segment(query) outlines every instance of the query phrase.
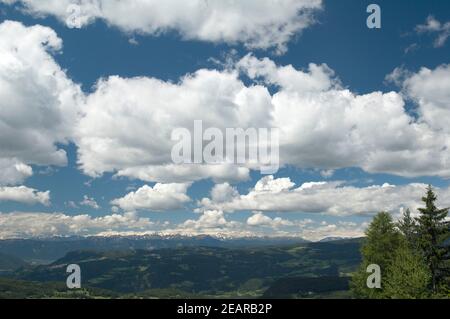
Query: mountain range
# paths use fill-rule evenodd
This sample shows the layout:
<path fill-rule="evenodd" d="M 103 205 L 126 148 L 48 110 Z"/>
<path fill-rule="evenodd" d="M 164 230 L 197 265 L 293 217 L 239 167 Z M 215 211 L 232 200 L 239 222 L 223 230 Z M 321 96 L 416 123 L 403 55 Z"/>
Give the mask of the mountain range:
<path fill-rule="evenodd" d="M 119 236 L 97 237 L 60 237 L 37 239 L 12 239 L 0 240 L 0 253 L 16 256 L 28 262 L 38 264 L 47 264 L 65 256 L 68 252 L 80 250 L 106 251 L 117 250 L 131 250 L 140 249 L 149 250 L 165 248 L 196 247 L 218 247 L 227 248 L 275 246 L 306 243 L 307 241 L 301 238 L 293 237 L 243 237 L 235 238 L 219 236 L 215 237 L 211 236 L 183 236 L 175 235 L 171 236 L 161 235 L 150 235 L 146 236 Z"/>
<path fill-rule="evenodd" d="M 311 297 L 312 298 L 349 297 L 348 288 L 349 275 L 359 266 L 361 239 L 351 239 L 312 243 L 308 242 L 275 245 L 247 239 L 243 242 L 220 243 L 224 247 L 195 245 L 164 248 L 141 249 L 135 247 L 142 239 L 144 243 L 151 239 L 136 238 L 132 239 L 128 238 L 126 243 L 132 243 L 133 248 L 104 250 L 107 245 L 96 245 L 102 249 L 73 250 L 47 265 L 32 265 L 26 264 L 8 273 L 6 278 L 0 278 L 0 286 L 6 289 L 2 296 L 23 296 L 24 290 L 29 298 L 80 296 L 85 297 L 134 298 L 243 298 L 259 298 L 263 297 L 280 298 Z M 81 267 L 83 289 L 79 291 L 70 291 L 63 286 L 67 277 L 66 268 L 68 264 L 77 264 Z M 109 247 L 124 247 L 124 238 L 101 238 L 100 243 L 117 241 L 121 244 L 110 244 Z M 48 243 L 65 243 L 62 247 L 68 248 L 67 240 L 53 239 L 46 242 L 41 251 L 48 249 Z M 34 248 L 43 241 L 21 241 L 22 249 L 28 243 L 32 243 Z M 72 242 L 79 243 L 79 239 L 71 238 Z M 202 238 L 208 242 L 212 238 Z M 92 238 L 86 242 L 92 242 Z"/>

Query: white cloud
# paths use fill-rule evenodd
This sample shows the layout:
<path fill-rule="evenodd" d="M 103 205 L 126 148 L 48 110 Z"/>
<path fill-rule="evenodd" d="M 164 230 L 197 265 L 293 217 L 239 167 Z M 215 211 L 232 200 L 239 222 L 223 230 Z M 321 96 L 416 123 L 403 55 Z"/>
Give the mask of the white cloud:
<path fill-rule="evenodd" d="M 442 23 L 436 19 L 432 16 L 429 16 L 427 19 L 425 24 L 416 26 L 416 30 L 419 34 L 423 33 L 436 34 L 437 36 L 434 42 L 434 45 L 436 48 L 444 46 L 447 40 L 450 36 L 450 22 Z"/>
<path fill-rule="evenodd" d="M 227 220 L 223 212 L 219 210 L 210 210 L 202 213 L 197 220 L 189 219 L 182 223 L 174 226 L 173 228 L 167 227 L 159 233 L 165 235 L 173 235 L 178 234 L 190 236 L 202 235 L 206 235 L 224 237 L 235 237 L 258 236 L 268 234 L 265 232 L 261 232 L 262 229 L 256 228 L 248 229 L 245 224 L 240 222 Z M 277 236 L 276 232 L 269 235 Z"/>
<path fill-rule="evenodd" d="M 51 28 L 39 26 L 26 27 L 20 23 L 7 21 L 0 24 L 0 165 L 2 169 L 0 176 L 0 184 L 18 184 L 33 173 L 29 164 L 44 165 L 65 165 L 67 160 L 65 151 L 57 147 L 55 143 L 66 143 L 72 134 L 73 123 L 76 118 L 80 101 L 83 96 L 78 86 L 68 79 L 65 73 L 54 60 L 50 53 L 59 51 L 62 46 L 62 42 Z"/>
<path fill-rule="evenodd" d="M 193 235 L 207 235 L 225 237 L 249 237 L 253 236 L 260 237 L 293 237 L 302 238 L 315 241 L 328 237 L 343 237 L 347 238 L 362 237 L 367 226 L 367 222 L 357 223 L 349 221 L 339 221 L 334 223 L 330 223 L 325 221 L 314 221 L 310 219 L 290 220 L 283 219 L 279 217 L 271 218 L 259 212 L 248 218 L 246 223 L 235 221 L 227 220 L 223 212 L 219 210 L 213 210 L 207 211 L 196 220 L 189 220 L 173 228 L 168 228 L 159 232 L 161 234 L 172 235 L 176 234 Z"/>
<path fill-rule="evenodd" d="M 214 197 L 201 199 L 200 205 L 205 210 L 218 210 L 226 212 L 243 211 L 274 212 L 291 212 L 320 213 L 337 216 L 356 215 L 372 215 L 380 211 L 388 211 L 398 215 L 405 208 L 410 208 L 414 210 L 422 206 L 421 199 L 425 193 L 427 185 L 421 184 L 410 184 L 399 186 L 388 185 L 361 187 L 347 186 L 340 182 L 323 182 L 305 183 L 298 187 L 288 179 L 275 179 L 271 176 L 267 176 L 258 181 L 253 189 L 246 194 L 235 195 L 226 201 L 216 201 Z M 445 189 L 436 189 L 442 207 L 450 206 L 450 187 Z M 250 222 L 254 223 L 273 224 L 270 218 L 259 213 L 251 218 Z M 262 185 L 277 185 L 279 184 L 290 185 L 282 188 L 276 187 L 262 187 Z"/>
<path fill-rule="evenodd" d="M 100 207 L 97 202 L 96 202 L 94 198 L 91 198 L 86 195 L 84 195 L 83 200 L 79 203 L 81 206 L 85 206 L 90 207 L 97 210 L 101 208 Z"/>
<path fill-rule="evenodd" d="M 218 228 L 226 226 L 229 226 L 229 224 L 226 220 L 222 211 L 205 211 L 198 220 L 186 220 L 182 225 L 183 228 L 206 229 L 209 228 Z"/>
<path fill-rule="evenodd" d="M 269 217 L 259 212 L 260 213 L 257 213 L 248 218 L 247 223 L 248 225 L 252 226 L 271 225 L 273 221 L 272 218 Z"/>
<path fill-rule="evenodd" d="M 404 49 L 404 54 L 408 54 L 417 50 L 420 48 L 419 44 L 415 43 L 413 43 L 411 44 Z"/>
<path fill-rule="evenodd" d="M 182 78 L 178 83 L 164 82 L 157 79 L 144 77 L 128 79 L 117 77 L 111 77 L 100 81 L 95 92 L 88 96 L 85 115 L 77 127 L 76 141 L 79 148 L 79 162 L 83 171 L 90 176 L 98 176 L 106 172 L 114 172 L 118 175 L 153 182 L 188 182 L 212 177 L 216 182 L 246 180 L 249 176 L 249 167 L 223 165 L 175 165 L 171 163 L 171 149 L 174 143 L 170 138 L 173 128 L 183 127 L 192 130 L 194 120 L 202 120 L 205 128 L 214 127 L 224 130 L 228 127 L 276 127 L 280 129 L 280 157 L 282 163 L 303 168 L 314 168 L 325 172 L 348 167 L 359 167 L 370 173 L 389 173 L 408 177 L 427 176 L 450 177 L 450 139 L 448 133 L 427 120 L 426 113 L 417 120 L 406 111 L 402 94 L 395 92 L 384 93 L 375 91 L 361 96 L 343 88 L 341 82 L 326 65 L 310 64 L 307 70 L 297 70 L 290 66 L 278 66 L 269 59 L 259 60 L 250 54 L 236 63 L 236 68 L 247 75 L 258 84 L 245 85 L 238 71 L 232 68 L 221 71 L 203 69 Z M 443 104 L 449 99 L 447 86 L 443 80 L 434 90 L 434 97 L 440 97 Z M 438 120 L 445 122 L 450 116 L 446 113 L 441 113 Z M 269 85 L 276 88 L 272 96 L 269 92 Z M 127 127 L 126 132 L 116 127 Z"/>
<path fill-rule="evenodd" d="M 313 241 L 317 241 L 329 237 L 354 238 L 363 237 L 366 229 L 369 223 L 360 223 L 348 222 L 340 221 L 342 222 L 333 223 L 321 222 L 323 223 L 311 225 L 301 229 L 298 234 L 301 237 Z"/>
<path fill-rule="evenodd" d="M 250 226 L 268 226 L 272 227 L 277 228 L 281 226 L 292 226 L 295 224 L 294 223 L 288 220 L 283 219 L 279 217 L 273 218 L 273 219 L 267 216 L 260 212 L 258 212 L 253 215 L 247 219 L 247 224 Z"/>
<path fill-rule="evenodd" d="M 280 52 L 284 52 L 289 41 L 309 26 L 314 23 L 314 13 L 322 7 L 322 0 L 284 0 L 280 1 L 262 0 L 250 0 L 242 1 L 224 0 L 220 1 L 198 0 L 185 1 L 181 0 L 132 0 L 128 1 L 92 0 L 1 0 L 0 2 L 11 4 L 20 3 L 24 6 L 26 11 L 36 15 L 53 15 L 70 27 L 80 28 L 89 24 L 98 19 L 104 20 L 107 24 L 117 27 L 125 32 L 155 35 L 175 30 L 183 39 L 207 41 L 216 43 L 223 42 L 232 44 L 242 43 L 249 48 L 267 49 L 274 47 Z"/>
<path fill-rule="evenodd" d="M 280 153 L 282 163 L 295 165 L 302 168 L 333 169 L 348 167 L 359 167 L 370 173 L 388 173 L 411 177 L 429 175 L 450 176 L 449 153 L 450 136 L 420 120 L 416 120 L 405 111 L 403 97 L 397 92 L 386 93 L 374 92 L 363 95 L 358 95 L 342 88 L 339 80 L 334 77 L 334 73 L 325 65 L 310 64 L 307 71 L 296 70 L 291 66 L 278 66 L 268 58 L 260 60 L 248 54 L 236 65 L 252 79 L 278 87 L 272 98 L 272 127 L 280 127 Z M 442 85 L 435 89 L 442 95 L 449 91 Z M 443 120 L 448 120 L 448 115 L 444 114 Z"/>
<path fill-rule="evenodd" d="M 310 240 L 319 240 L 325 237 L 361 237 L 368 223 L 359 224 L 345 221 L 334 223 L 306 220 L 297 220 L 284 225 L 274 223 L 260 227 L 255 225 L 251 226 L 235 221 L 227 221 L 221 211 L 209 211 L 202 215 L 196 220 L 188 220 L 172 228 L 166 223 L 161 224 L 155 223 L 146 218 L 139 217 L 136 213 L 114 214 L 97 217 L 86 215 L 79 215 L 71 216 L 61 213 L 18 212 L 8 213 L 0 213 L 0 239 L 19 238 L 28 238 L 62 236 L 118 236 L 161 235 L 208 235 L 226 237 L 265 236 L 274 237 L 284 236 L 291 237 L 300 237 Z"/>
<path fill-rule="evenodd" d="M 44 192 L 40 192 L 34 189 L 23 186 L 18 186 L 16 187 L 0 187 L 0 202 L 5 201 L 10 201 L 28 204 L 30 205 L 35 204 L 41 204 L 46 206 L 50 206 L 50 192 L 48 191 Z"/>
<path fill-rule="evenodd" d="M 225 164 L 215 165 L 173 165 L 171 157 L 171 131 L 179 127 L 192 128 L 194 120 L 203 120 L 204 127 L 214 127 L 224 130 L 231 127 L 280 128 L 280 154 L 282 164 L 327 171 L 350 167 L 359 167 L 370 173 L 387 173 L 410 177 L 430 175 L 450 178 L 450 141 L 448 128 L 445 124 L 450 117 L 448 110 L 448 67 L 443 66 L 433 70 L 424 69 L 404 82 L 404 92 L 419 102 L 421 111 L 418 119 L 405 112 L 403 94 L 375 92 L 359 95 L 345 89 L 329 66 L 310 64 L 307 70 L 298 70 L 291 66 L 279 66 L 269 59 L 258 59 L 249 54 L 231 67 L 221 71 L 202 69 L 183 77 L 176 83 L 147 77 L 125 78 L 114 76 L 100 80 L 92 93 L 85 98 L 78 87 L 70 81 L 48 52 L 61 49 L 62 42 L 51 29 L 39 26 L 25 27 L 21 23 L 7 22 L 0 25 L 0 102 L 0 166 L 7 162 L 0 184 L 17 184 L 31 174 L 29 165 L 66 165 L 66 153 L 54 145 L 73 140 L 78 148 L 78 162 L 81 170 L 89 176 L 96 177 L 108 172 L 121 176 L 162 183 L 186 183 L 212 177 L 216 183 L 248 180 L 250 167 Z M 243 72 L 255 82 L 247 84 L 240 78 Z M 423 83 L 427 90 L 422 89 L 418 83 Z"/>
<path fill-rule="evenodd" d="M 216 202 L 225 202 L 230 200 L 238 195 L 238 193 L 236 189 L 232 187 L 229 183 L 225 183 L 221 184 L 215 184 L 211 191 L 211 198 Z"/>
<path fill-rule="evenodd" d="M 167 182 L 185 182 L 212 177 L 217 181 L 224 180 L 244 180 L 248 178 L 249 171 L 247 167 L 231 166 L 227 164 L 209 166 L 205 165 L 172 165 L 171 150 L 174 144 L 171 138 L 172 129 L 180 127 L 193 129 L 194 120 L 201 119 L 205 128 L 216 127 L 224 130 L 228 127 L 267 127 L 271 109 L 270 104 L 270 95 L 265 87 L 257 86 L 246 87 L 242 81 L 238 79 L 238 73 L 233 71 L 200 70 L 193 74 L 185 76 L 177 84 L 144 77 L 127 79 L 114 76 L 100 81 L 95 92 L 88 97 L 84 116 L 78 125 L 76 142 L 79 147 L 79 162 L 83 171 L 90 176 L 98 176 L 104 173 L 117 171 L 117 175 L 138 178 L 148 181 Z M 117 127 L 126 127 L 128 130 L 118 130 Z"/>
<path fill-rule="evenodd" d="M 141 218 L 133 213 L 126 213 L 122 215 L 114 214 L 95 218 L 88 215 L 82 215 L 70 216 L 60 213 L 29 213 L 15 212 L 4 214 L 0 213 L 0 239 L 15 238 L 45 237 L 60 236 L 83 236 L 96 235 L 102 232 L 119 231 L 123 231 L 151 229 L 154 225 L 148 218 Z"/>
<path fill-rule="evenodd" d="M 275 65 L 275 62 L 268 58 L 259 59 L 249 54 L 237 62 L 237 68 L 246 73 L 252 79 L 261 79 L 266 84 L 275 85 L 284 90 L 294 92 L 309 93 L 314 93 L 327 91 L 333 88 L 340 88 L 340 84 L 339 79 L 335 78 L 335 72 L 325 64 L 318 65 L 313 63 L 308 64 L 308 69 L 304 71 L 295 69 L 292 65 L 282 66 Z"/>
<path fill-rule="evenodd" d="M 158 183 L 153 187 L 145 185 L 134 192 L 132 192 L 121 198 L 113 200 L 111 204 L 119 207 L 126 211 L 144 210 L 157 211 L 163 211 L 180 209 L 191 200 L 186 193 L 190 184 L 179 184 L 181 183 L 163 184 Z"/>
<path fill-rule="evenodd" d="M 448 146 L 448 142 L 450 131 L 449 121 L 450 119 L 450 64 L 446 64 L 437 67 L 433 70 L 426 68 L 421 68 L 418 73 L 413 73 L 399 69 L 394 70 L 391 76 L 398 83 L 402 86 L 405 95 L 414 100 L 418 106 L 418 112 L 420 116 L 420 120 L 426 123 L 436 131 L 444 131 L 446 134 L 447 144 L 441 146 Z M 448 150 L 444 150 L 446 151 L 448 155 Z"/>
<path fill-rule="evenodd" d="M 335 173 L 335 171 L 333 170 L 323 170 L 319 172 L 321 173 L 320 174 L 323 178 L 327 178 L 327 179 L 332 177 Z"/>
<path fill-rule="evenodd" d="M 14 185 L 22 183 L 25 179 L 33 175 L 33 171 L 31 166 L 22 163 L 16 160 L 12 159 L 4 158 L 0 158 L 0 185 Z"/>
<path fill-rule="evenodd" d="M 280 178 L 276 179 L 271 175 L 268 176 L 263 178 L 259 180 L 256 184 L 254 188 L 255 191 L 259 193 L 269 193 L 276 194 L 288 190 L 294 186 L 296 185 L 292 182 L 291 182 L 290 178 Z"/>
<path fill-rule="evenodd" d="M 77 204 L 78 203 L 76 203 L 73 201 L 67 201 L 69 202 L 65 202 L 65 206 L 70 207 L 68 208 L 72 208 L 74 209 L 79 208 Z"/>
<path fill-rule="evenodd" d="M 249 179 L 250 168 L 229 164 L 210 165 L 204 164 L 169 164 L 155 165 L 148 165 L 125 167 L 117 172 L 115 176 L 133 178 L 149 182 L 176 183 L 185 183 L 210 178 L 217 182 L 226 181 L 244 181 Z"/>

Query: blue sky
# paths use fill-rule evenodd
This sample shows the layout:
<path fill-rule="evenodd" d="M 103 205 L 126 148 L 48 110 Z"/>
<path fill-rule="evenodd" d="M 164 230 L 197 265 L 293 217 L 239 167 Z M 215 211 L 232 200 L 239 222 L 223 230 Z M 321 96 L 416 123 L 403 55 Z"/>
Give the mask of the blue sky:
<path fill-rule="evenodd" d="M 63 42 L 63 49 L 49 54 L 73 83 L 80 85 L 85 97 L 96 92 L 96 84 L 99 79 L 115 75 L 125 79 L 136 77 L 154 78 L 167 83 L 179 83 L 181 78 L 202 69 L 223 69 L 217 62 L 223 63 L 230 57 L 237 61 L 250 54 L 257 60 L 268 58 L 279 67 L 290 65 L 296 70 L 306 72 L 310 63 L 326 64 L 340 81 L 342 90 L 347 89 L 355 95 L 363 95 L 379 91 L 386 93 L 393 91 L 403 98 L 407 115 L 424 103 L 423 109 L 434 103 L 428 96 L 422 97 L 413 82 L 424 66 L 433 72 L 450 61 L 450 40 L 437 47 L 434 42 L 438 36 L 450 32 L 450 28 L 445 29 L 445 23 L 450 21 L 450 3 L 446 1 L 375 1 L 381 6 L 383 28 L 375 30 L 366 27 L 366 6 L 374 1 L 338 1 L 323 1 L 320 8 L 308 14 L 315 20 L 309 26 L 295 32 L 286 43 L 286 51 L 278 55 L 273 48 L 249 48 L 245 41 L 186 39 L 176 29 L 152 35 L 140 30 L 126 30 L 114 24 L 114 19 L 94 19 L 80 28 L 69 28 L 58 14 L 44 11 L 33 11 L 33 1 L 28 1 L 29 11 L 21 9 L 20 1 L 13 5 L 0 4 L 0 21 L 10 20 L 19 22 L 26 27 L 41 25 L 52 29 Z M 2 183 L 4 188 L 23 186 L 40 192 L 50 191 L 50 205 L 0 198 L 0 210 L 12 228 L 17 214 L 28 214 L 39 222 L 39 214 L 56 213 L 72 216 L 86 214 L 94 218 L 137 211 L 133 218 L 145 218 L 158 223 L 156 230 L 175 229 L 187 220 L 199 221 L 203 213 L 193 211 L 203 206 L 198 201 L 209 196 L 216 182 L 209 178 L 194 181 L 185 191 L 189 199 L 180 207 L 154 211 L 151 207 L 142 209 L 113 209 L 111 202 L 139 189 L 145 185 L 152 187 L 158 182 L 130 177 L 116 177 L 117 169 L 107 170 L 100 176 L 88 176 L 80 166 L 77 138 L 69 139 L 66 144 L 57 140 L 54 145 L 67 153 L 67 166 L 39 165 L 16 154 L 0 153 L 0 158 L 13 158 L 33 168 L 33 175 L 15 183 Z M 210 216 L 214 225 L 209 227 L 195 223 L 196 231 L 226 233 L 229 228 L 243 227 L 243 231 L 261 231 L 265 234 L 299 234 L 313 238 L 336 235 L 357 235 L 374 213 L 369 211 L 333 212 L 314 209 L 310 213 L 280 205 L 280 209 L 237 209 L 232 213 L 217 203 L 208 208 L 226 212 Z M 294 161 L 275 173 L 274 180 L 287 178 L 298 187 L 304 183 L 337 181 L 356 190 L 374 185 L 388 184 L 408 187 L 416 183 L 431 184 L 441 189 L 443 195 L 450 194 L 448 176 L 443 168 L 429 169 L 435 173 L 421 173 L 412 167 L 408 173 L 396 173 L 388 169 L 373 169 L 371 174 L 364 166 L 349 162 L 348 167 L 330 168 L 330 175 L 325 178 L 323 165 L 299 165 Z M 65 235 L 65 227 L 49 232 L 45 225 L 34 232 L 21 229 L 19 224 L 17 231 L 3 228 L 4 236 Z M 374 199 L 380 210 L 393 208 L 396 215 L 399 207 L 414 206 L 407 195 L 412 191 L 406 187 L 393 197 L 401 201 L 397 206 Z M 251 171 L 249 180 L 237 182 L 230 180 L 229 184 L 242 195 L 247 194 L 263 176 L 257 171 Z M 437 134 L 446 143 L 449 139 L 448 130 L 428 119 L 430 134 Z M 440 29 L 419 32 L 417 26 L 426 26 L 429 16 L 441 23 Z M 107 226 L 91 231 L 89 226 L 83 226 L 79 234 L 128 229 L 125 225 L 116 228 Z M 441 78 L 441 91 L 450 90 L 449 72 L 445 69 Z M 386 77 L 397 68 L 403 72 L 396 83 L 386 81 Z M 450 100 L 438 100 L 448 107 L 440 113 L 428 113 L 444 118 L 450 114 Z M 378 139 L 392 139 L 390 134 L 383 135 L 383 126 L 372 128 Z M 85 195 L 94 200 L 100 208 L 81 204 Z M 279 86 L 266 83 L 266 87 L 273 95 L 280 90 Z M 242 81 L 248 86 L 262 83 L 243 76 Z M 415 157 L 418 163 L 436 155 L 430 150 L 425 157 Z M 258 215 L 252 229 L 247 218 Z M 320 224 L 336 226 L 329 228 L 329 234 Z M 11 107 L 6 99 L 0 105 L 6 108 Z M 447 156 L 445 145 L 438 155 Z M 349 199 L 360 195 L 348 193 Z M 442 204 L 449 203 L 450 199 L 442 199 Z M 308 232 L 303 232 L 300 227 L 308 227 Z M 133 230 L 146 231 L 145 226 Z M 340 229 L 339 223 L 349 223 Z M 167 226 L 161 226 L 166 221 L 171 223 Z M 117 152 L 118 157 L 128 156 Z M 413 151 L 420 151 L 416 144 Z M 192 229 L 185 225 L 185 232 Z M 153 131 L 149 128 L 149 140 Z M 152 109 L 152 100 L 147 106 Z"/>

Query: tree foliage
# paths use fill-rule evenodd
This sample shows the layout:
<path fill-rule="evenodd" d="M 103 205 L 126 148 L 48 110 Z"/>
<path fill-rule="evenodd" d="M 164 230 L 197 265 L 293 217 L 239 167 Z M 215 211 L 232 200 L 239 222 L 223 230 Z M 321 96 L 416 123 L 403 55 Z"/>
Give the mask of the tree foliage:
<path fill-rule="evenodd" d="M 367 278 L 369 274 L 366 271 L 368 266 L 372 264 L 376 264 L 380 266 L 382 276 L 388 269 L 395 257 L 395 253 L 401 244 L 402 238 L 400 233 L 397 229 L 390 214 L 386 212 L 381 212 L 376 215 L 366 231 L 366 238 L 361 250 L 363 260 L 360 269 L 352 278 L 351 287 L 355 296 L 359 298 L 384 298 L 384 288 L 382 284 L 381 289 L 371 289 L 367 287 Z"/>
<path fill-rule="evenodd" d="M 445 270 L 442 268 L 447 250 L 444 246 L 444 242 L 449 236 L 448 226 L 445 221 L 448 214 L 448 208 L 440 209 L 437 208 L 435 203 L 437 198 L 431 186 L 428 187 L 426 196 L 421 199 L 425 203 L 425 208 L 419 208 L 420 216 L 416 220 L 418 224 L 418 245 L 422 253 L 426 263 L 431 273 L 431 288 L 434 293 L 438 293 L 438 289 L 441 285 L 444 278 L 444 274 Z"/>
<path fill-rule="evenodd" d="M 403 213 L 403 214 L 402 218 L 398 221 L 397 226 L 400 231 L 411 249 L 416 249 L 417 247 L 417 224 L 414 218 L 412 217 L 410 209 L 408 207 Z"/>
<path fill-rule="evenodd" d="M 386 272 L 384 290 L 384 297 L 392 299 L 421 299 L 429 297 L 429 293 L 428 288 L 431 276 L 429 271 L 421 255 L 411 249 L 410 245 L 405 242 L 395 251 L 393 259 Z"/>
<path fill-rule="evenodd" d="M 450 271 L 449 250 L 449 245 L 447 241 L 449 237 L 449 224 L 446 220 L 448 213 L 448 208 L 440 209 L 436 206 L 437 197 L 430 185 L 422 200 L 425 204 L 425 208 L 419 208 L 419 214 L 418 218 L 413 218 L 409 209 L 405 211 L 402 217 L 398 222 L 394 223 L 389 213 L 382 212 L 376 215 L 366 232 L 366 239 L 361 251 L 363 260 L 360 268 L 353 276 L 351 286 L 354 296 L 358 298 L 390 298 L 399 299 L 436 298 L 448 296 L 449 289 L 448 287 Z M 381 289 L 371 289 L 367 287 L 367 279 L 370 274 L 366 272 L 367 266 L 371 264 L 378 264 L 381 269 Z"/>

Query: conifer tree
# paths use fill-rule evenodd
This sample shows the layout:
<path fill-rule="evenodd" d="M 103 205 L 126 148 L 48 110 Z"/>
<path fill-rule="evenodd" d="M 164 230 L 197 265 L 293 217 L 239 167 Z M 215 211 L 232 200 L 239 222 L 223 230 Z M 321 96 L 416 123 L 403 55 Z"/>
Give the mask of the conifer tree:
<path fill-rule="evenodd" d="M 436 293 L 443 278 L 443 269 L 441 268 L 445 258 L 446 249 L 443 245 L 444 241 L 449 237 L 449 233 L 448 226 L 445 221 L 448 214 L 448 208 L 440 209 L 437 208 L 435 202 L 438 199 L 430 185 L 427 190 L 426 196 L 421 199 L 425 203 L 425 208 L 419 208 L 420 216 L 416 220 L 418 224 L 418 244 L 425 259 L 426 264 L 430 271 L 431 275 L 431 288 L 434 294 Z"/>
<path fill-rule="evenodd" d="M 408 243 L 409 247 L 413 249 L 417 248 L 417 224 L 415 220 L 411 215 L 411 212 L 409 208 L 403 212 L 403 214 L 402 218 L 398 221 L 397 226 L 400 231 L 404 236 L 407 243 Z"/>
<path fill-rule="evenodd" d="M 363 260 L 359 271 L 352 276 L 351 288 L 354 295 L 359 298 L 384 298 L 384 289 L 383 280 L 381 289 L 371 289 L 367 287 L 366 281 L 369 275 L 366 270 L 368 265 L 375 264 L 380 266 L 382 278 L 384 277 L 390 265 L 394 259 L 395 253 L 400 246 L 402 238 L 400 233 L 397 229 L 390 214 L 386 212 L 382 212 L 376 215 L 366 231 L 366 237 L 361 250 Z"/>

